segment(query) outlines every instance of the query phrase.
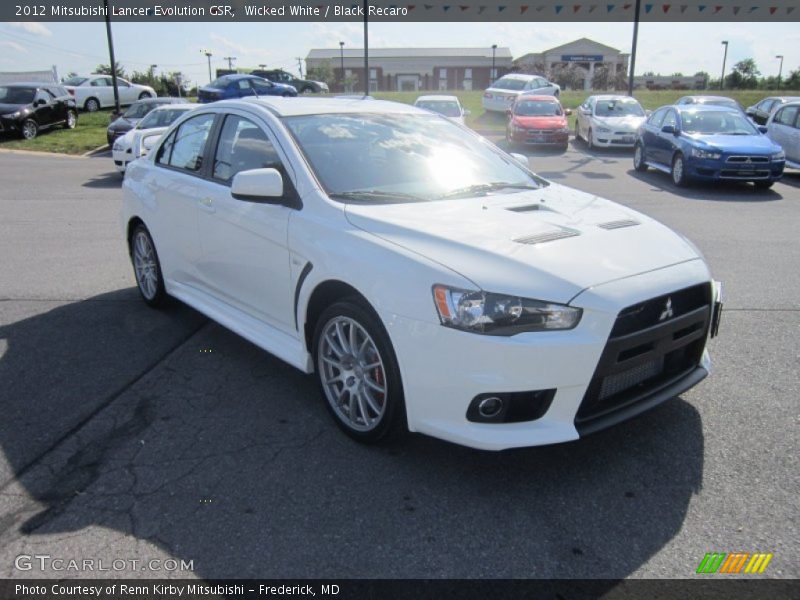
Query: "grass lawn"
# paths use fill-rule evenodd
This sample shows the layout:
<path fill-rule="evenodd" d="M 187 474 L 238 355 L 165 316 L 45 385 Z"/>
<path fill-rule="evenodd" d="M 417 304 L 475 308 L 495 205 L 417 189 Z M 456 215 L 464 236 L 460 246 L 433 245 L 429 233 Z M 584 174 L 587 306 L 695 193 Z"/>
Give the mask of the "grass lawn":
<path fill-rule="evenodd" d="M 110 110 L 104 110 L 96 113 L 79 113 L 78 125 L 75 130 L 67 130 L 59 128 L 41 132 L 34 140 L 28 140 L 6 136 L 0 137 L 0 148 L 27 150 L 72 154 L 81 154 L 106 144 L 105 131 L 109 122 Z M 482 107 L 482 91 L 440 92 L 458 96 L 462 104 L 471 113 L 466 120 L 469 126 L 481 132 L 504 133 L 507 120 L 503 113 L 486 113 Z M 692 93 L 688 91 L 646 91 L 636 91 L 634 95 L 646 109 L 655 109 L 661 106 L 672 103 L 682 96 Z M 765 96 L 787 94 L 787 91 L 778 92 L 762 90 L 750 90 L 748 91 L 725 91 L 722 95 L 734 98 L 744 107 L 750 106 Z M 419 95 L 439 92 L 376 92 L 372 94 L 375 98 L 412 104 Z M 574 109 L 582 103 L 588 94 L 581 91 L 564 91 L 561 95 L 562 104 L 567 108 Z M 574 114 L 570 119 L 570 129 L 574 128 Z M 708 94 L 718 94 L 709 89 Z"/>

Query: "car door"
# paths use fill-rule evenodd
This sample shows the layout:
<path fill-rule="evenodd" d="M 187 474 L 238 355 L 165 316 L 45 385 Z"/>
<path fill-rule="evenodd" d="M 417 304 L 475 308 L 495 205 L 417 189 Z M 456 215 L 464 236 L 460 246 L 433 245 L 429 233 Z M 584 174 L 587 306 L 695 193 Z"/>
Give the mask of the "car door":
<path fill-rule="evenodd" d="M 138 100 L 137 91 L 128 81 L 118 77 L 117 79 L 119 96 L 121 104 L 130 104 Z"/>
<path fill-rule="evenodd" d="M 202 247 L 202 257 L 199 270 L 203 284 L 209 293 L 255 318 L 294 335 L 293 297 L 290 282 L 290 256 L 287 243 L 289 219 L 294 210 L 285 204 L 258 202 L 236 199 L 231 196 L 230 187 L 234 177 L 238 172 L 259 168 L 277 168 L 284 177 L 284 201 L 288 204 L 296 199 L 293 176 L 271 131 L 254 117 L 239 111 L 229 111 L 220 127 L 209 179 L 205 182 L 199 209 L 199 230 Z"/>
<path fill-rule="evenodd" d="M 800 106 L 796 105 L 790 105 L 783 107 L 777 111 L 768 129 L 768 134 L 771 139 L 782 147 L 786 155 L 787 160 L 794 162 L 800 162 L 800 130 L 798 129 L 800 116 Z"/>
<path fill-rule="evenodd" d="M 40 126 L 46 127 L 53 124 L 56 120 L 55 113 L 55 97 L 44 88 L 40 88 L 36 92 L 33 103 L 35 119 Z"/>
<path fill-rule="evenodd" d="M 273 95 L 275 94 L 275 86 L 272 82 L 266 81 L 251 80 L 251 84 L 253 89 L 253 93 L 258 96 Z"/>
<path fill-rule="evenodd" d="M 65 122 L 67 118 L 69 96 L 63 88 L 55 87 L 50 87 L 46 89 L 53 97 L 53 122 L 58 123 Z"/>
<path fill-rule="evenodd" d="M 165 279 L 181 284 L 198 287 L 197 271 L 200 258 L 200 242 L 198 238 L 198 203 L 204 192 L 204 175 L 207 171 L 208 151 L 207 145 L 216 114 L 211 111 L 189 118 L 169 134 L 157 148 L 154 163 L 155 167 L 149 171 L 144 184 L 153 194 L 157 208 L 157 214 L 148 224 L 159 254 Z"/>
<path fill-rule="evenodd" d="M 678 119 L 675 110 L 671 108 L 667 108 L 662 121 L 659 126 L 651 150 L 651 154 L 652 160 L 666 165 L 670 165 L 675 148 L 677 137 L 672 133 L 666 133 L 661 130 L 667 126 L 678 127 Z"/>
<path fill-rule="evenodd" d="M 114 95 L 112 82 L 110 77 L 103 76 L 92 79 L 90 83 L 91 88 L 90 95 L 97 97 L 100 103 L 101 107 L 114 106 Z"/>
<path fill-rule="evenodd" d="M 234 88 L 236 97 L 244 97 L 256 95 L 251 85 L 251 80 L 247 79 L 239 79 L 234 81 Z"/>
<path fill-rule="evenodd" d="M 591 115 L 593 111 L 593 98 L 590 97 L 585 100 L 583 104 L 579 106 L 576 116 L 576 122 L 579 132 L 582 137 L 585 137 Z"/>

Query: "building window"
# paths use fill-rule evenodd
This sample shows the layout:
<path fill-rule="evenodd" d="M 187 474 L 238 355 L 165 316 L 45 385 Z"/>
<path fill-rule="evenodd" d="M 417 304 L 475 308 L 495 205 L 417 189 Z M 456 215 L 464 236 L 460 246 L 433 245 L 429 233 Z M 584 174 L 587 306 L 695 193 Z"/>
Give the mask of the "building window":
<path fill-rule="evenodd" d="M 464 77 L 464 79 L 472 79 L 472 68 L 465 68 Z"/>
<path fill-rule="evenodd" d="M 447 80 L 447 69 L 443 68 L 439 68 L 439 77 L 438 90 L 444 90 L 448 89 Z"/>
<path fill-rule="evenodd" d="M 377 69 L 370 69 L 370 79 L 373 80 L 377 79 Z"/>

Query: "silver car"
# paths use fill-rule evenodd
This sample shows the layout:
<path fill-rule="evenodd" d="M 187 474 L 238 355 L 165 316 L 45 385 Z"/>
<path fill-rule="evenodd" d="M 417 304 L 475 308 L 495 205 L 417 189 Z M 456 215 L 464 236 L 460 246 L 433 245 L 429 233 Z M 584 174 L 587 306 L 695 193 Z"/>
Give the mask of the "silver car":
<path fill-rule="evenodd" d="M 636 134 L 646 117 L 645 111 L 636 99 L 628 96 L 618 95 L 596 95 L 587 98 L 577 111 L 575 129 L 576 139 L 582 138 L 590 148 L 601 147 L 633 147 L 636 139 Z"/>
<path fill-rule="evenodd" d="M 786 104 L 774 112 L 767 122 L 767 137 L 782 147 L 786 156 L 786 167 L 800 169 L 800 100 Z"/>

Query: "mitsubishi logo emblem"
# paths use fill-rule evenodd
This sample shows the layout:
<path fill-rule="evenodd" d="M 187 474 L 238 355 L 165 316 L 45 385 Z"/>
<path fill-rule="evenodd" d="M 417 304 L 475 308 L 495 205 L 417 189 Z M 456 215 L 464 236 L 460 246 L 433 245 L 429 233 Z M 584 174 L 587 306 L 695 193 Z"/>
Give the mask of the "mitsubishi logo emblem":
<path fill-rule="evenodd" d="M 661 313 L 659 317 L 659 321 L 663 321 L 672 317 L 674 314 L 672 306 L 671 298 L 668 298 L 665 304 L 664 309 Z"/>

